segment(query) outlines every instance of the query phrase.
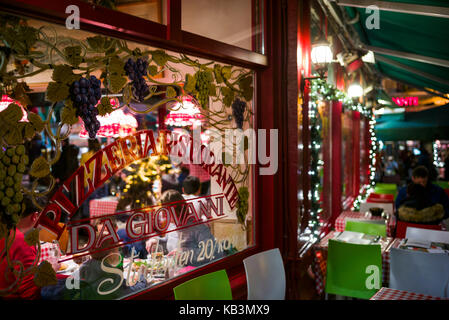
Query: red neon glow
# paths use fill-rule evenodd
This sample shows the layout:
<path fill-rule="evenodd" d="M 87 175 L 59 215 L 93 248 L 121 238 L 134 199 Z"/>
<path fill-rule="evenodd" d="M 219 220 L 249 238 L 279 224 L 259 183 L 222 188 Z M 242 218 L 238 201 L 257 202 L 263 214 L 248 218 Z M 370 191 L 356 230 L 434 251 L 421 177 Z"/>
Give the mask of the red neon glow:
<path fill-rule="evenodd" d="M 418 106 L 419 102 L 419 101 L 418 97 L 393 97 L 392 99 L 395 104 L 402 107 L 403 106 Z"/>
<path fill-rule="evenodd" d="M 6 95 L 2 95 L 2 98 L 0 102 L 0 112 L 4 110 L 12 103 L 17 104 L 21 108 L 23 115 L 22 120 L 21 118 L 20 122 L 28 122 L 27 115 L 27 114 L 23 107 L 18 101 L 14 100 L 8 96 Z"/>
<path fill-rule="evenodd" d="M 191 98 L 187 97 L 182 97 L 182 103 L 177 102 L 173 108 L 167 116 L 165 120 L 165 124 L 169 126 L 178 126 L 176 127 L 189 126 L 195 124 L 199 124 L 205 118 L 200 112 L 198 108 Z"/>
<path fill-rule="evenodd" d="M 137 120 L 130 114 L 125 114 L 122 109 L 118 109 L 105 116 L 97 116 L 97 118 L 100 122 L 100 128 L 97 133 L 97 137 L 123 137 L 131 134 L 135 131 L 138 126 Z M 84 126 L 84 123 L 82 123 L 82 128 L 79 134 L 80 138 L 88 138 L 89 136 L 87 131 Z M 115 106 L 118 105 L 116 99 L 110 99 L 111 106 Z"/>

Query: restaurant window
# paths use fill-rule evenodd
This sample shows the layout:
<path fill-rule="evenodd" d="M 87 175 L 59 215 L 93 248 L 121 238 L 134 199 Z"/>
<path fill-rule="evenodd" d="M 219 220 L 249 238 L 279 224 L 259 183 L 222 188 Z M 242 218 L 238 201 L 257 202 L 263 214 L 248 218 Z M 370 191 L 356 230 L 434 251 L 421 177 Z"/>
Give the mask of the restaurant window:
<path fill-rule="evenodd" d="M 353 183 L 353 177 L 354 173 L 353 158 L 354 147 L 353 142 L 353 115 L 351 110 L 346 110 L 341 114 L 342 132 L 342 154 L 341 158 L 342 160 L 341 164 L 342 176 L 342 201 L 346 207 L 346 201 L 350 201 L 350 198 L 354 196 Z"/>
<path fill-rule="evenodd" d="M 320 207 L 321 211 L 320 216 L 320 221 L 323 225 L 331 218 L 331 196 L 332 192 L 331 177 L 331 138 L 330 131 L 331 101 L 320 101 L 318 105 L 319 129 L 320 133 L 321 148 L 319 149 L 318 170 L 320 181 L 320 186 L 319 190 L 320 194 Z"/>
<path fill-rule="evenodd" d="M 263 25 L 263 0 L 190 0 L 182 2 L 182 30 L 242 48 L 264 54 L 263 49 L 263 39 L 262 35 Z"/>
<path fill-rule="evenodd" d="M 166 25 L 167 23 L 166 19 L 167 5 L 167 0 L 107 0 L 103 1 L 99 1 L 99 5 L 107 8 L 112 9 L 140 18 L 152 21 L 158 23 Z M 91 2 L 93 1 L 85 0 L 87 2 Z"/>
<path fill-rule="evenodd" d="M 254 74 L 252 70 L 81 31 L 30 19 L 21 19 L 21 26 L 6 23 L 2 14 L 2 36 L 18 35 L 26 38 L 33 45 L 26 49 L 16 42 L 23 54 L 16 61 L 10 60 L 7 67 L 11 75 L 21 74 L 19 78 L 31 98 L 29 110 L 44 119 L 49 119 L 48 126 L 29 143 L 39 145 L 36 163 L 30 158 L 31 169 L 24 175 L 23 188 L 37 193 L 35 199 L 41 211 L 37 224 L 42 255 L 40 259 L 49 262 L 57 273 L 71 277 L 72 285 L 65 287 L 55 299 L 100 299 L 123 298 L 164 283 L 198 268 L 231 256 L 255 245 L 254 222 L 254 161 L 255 151 L 254 112 Z M 14 91 L 10 99 L 19 105 L 23 98 Z M 25 25 L 29 35 L 21 33 Z M 56 150 L 62 146 L 62 155 Z M 25 58 L 33 54 L 33 60 Z"/>

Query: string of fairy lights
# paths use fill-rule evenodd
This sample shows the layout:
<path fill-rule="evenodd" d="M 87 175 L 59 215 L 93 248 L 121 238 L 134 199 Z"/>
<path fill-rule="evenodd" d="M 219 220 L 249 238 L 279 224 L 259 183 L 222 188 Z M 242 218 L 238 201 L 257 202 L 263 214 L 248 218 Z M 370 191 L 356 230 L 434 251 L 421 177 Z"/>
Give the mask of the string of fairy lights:
<path fill-rule="evenodd" d="M 310 203 L 310 212 L 308 226 L 305 231 L 299 234 L 299 240 L 305 240 L 314 242 L 319 240 L 320 236 L 320 227 L 324 226 L 320 220 L 320 216 L 323 211 L 320 202 L 321 189 L 320 170 L 324 164 L 320 157 L 322 145 L 322 120 L 319 113 L 319 101 L 337 101 L 341 102 L 345 110 L 358 111 L 363 116 L 371 119 L 369 123 L 370 127 L 369 129 L 371 141 L 369 154 L 370 160 L 370 181 L 369 185 L 363 187 L 359 196 L 354 203 L 354 206 L 359 206 L 369 190 L 374 186 L 375 169 L 376 163 L 377 139 L 374 130 L 375 120 L 373 112 L 359 103 L 355 103 L 348 95 L 323 79 L 316 79 L 311 81 L 311 88 L 308 117 L 309 116 L 310 141 L 311 140 L 309 147 L 310 151 L 310 165 L 308 173 L 310 177 L 310 190 L 308 196 Z"/>
<path fill-rule="evenodd" d="M 364 185 L 360 190 L 358 197 L 354 201 L 351 210 L 356 211 L 360 210 L 360 205 L 366 198 L 370 193 L 374 191 L 375 184 L 376 166 L 376 154 L 379 148 L 378 141 L 376 136 L 374 126 L 375 128 L 376 121 L 373 113 L 369 122 L 370 144 L 369 157 L 370 161 L 369 166 L 369 184 Z"/>

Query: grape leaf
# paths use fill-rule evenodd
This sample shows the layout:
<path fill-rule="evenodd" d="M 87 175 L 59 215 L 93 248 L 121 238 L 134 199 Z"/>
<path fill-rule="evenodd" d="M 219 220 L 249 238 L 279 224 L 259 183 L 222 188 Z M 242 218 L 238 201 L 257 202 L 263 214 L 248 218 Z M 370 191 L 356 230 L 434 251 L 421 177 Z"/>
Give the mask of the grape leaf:
<path fill-rule="evenodd" d="M 69 94 L 69 88 L 66 84 L 59 82 L 50 82 L 47 88 L 46 98 L 48 101 L 55 102 L 61 101 L 67 98 Z"/>
<path fill-rule="evenodd" d="M 151 52 L 152 56 L 152 58 L 155 62 L 157 64 L 160 66 L 164 66 L 168 60 L 169 58 L 165 51 L 161 50 L 156 50 Z"/>
<path fill-rule="evenodd" d="M 99 36 L 92 36 L 94 37 L 89 37 L 86 39 L 88 44 L 92 50 L 93 49 L 95 51 L 101 52 L 105 49 L 105 45 L 106 41 L 105 37 Z"/>
<path fill-rule="evenodd" d="M 71 65 L 75 67 L 77 67 L 82 63 L 82 59 L 81 54 L 82 48 L 79 46 L 70 46 L 65 48 L 64 48 L 63 52 L 64 52 L 67 62 Z"/>
<path fill-rule="evenodd" d="M 29 231 L 26 234 L 24 239 L 26 243 L 30 246 L 34 246 L 38 244 L 39 240 L 39 230 L 37 229 L 33 229 Z"/>
<path fill-rule="evenodd" d="M 36 272 L 34 276 L 34 282 L 38 287 L 42 287 L 57 284 L 57 281 L 56 274 L 52 266 L 48 261 L 44 260 L 43 260 L 37 268 Z"/>
<path fill-rule="evenodd" d="M 19 128 L 22 132 L 22 129 L 24 134 L 23 134 L 25 139 L 32 139 L 36 132 L 35 129 L 31 123 L 27 122 L 20 122 L 19 124 Z"/>
<path fill-rule="evenodd" d="M 176 95 L 176 91 L 173 87 L 169 86 L 170 87 L 167 87 L 166 91 L 166 95 L 169 99 L 170 98 L 176 97 L 177 93 Z"/>
<path fill-rule="evenodd" d="M 217 64 L 215 64 L 214 67 L 214 71 L 215 79 L 217 83 L 218 84 L 222 83 L 224 80 L 222 76 L 222 73 L 221 66 Z"/>
<path fill-rule="evenodd" d="M 76 111 L 73 107 L 66 105 L 61 111 L 61 122 L 64 123 L 71 125 L 78 123 L 79 119 L 76 115 Z"/>
<path fill-rule="evenodd" d="M 211 96 L 215 96 L 214 97 L 218 94 L 216 92 L 216 88 L 215 84 L 210 84 L 209 88 L 209 92 L 207 93 Z"/>
<path fill-rule="evenodd" d="M 111 74 L 122 75 L 126 74 L 125 73 L 124 68 L 125 64 L 118 56 L 114 56 L 109 59 L 108 69 Z"/>
<path fill-rule="evenodd" d="M 238 85 L 240 89 L 243 93 L 242 93 L 245 100 L 247 101 L 251 101 L 253 96 L 253 89 L 252 85 L 253 81 L 253 77 L 251 75 L 244 78 L 242 78 L 238 81 Z"/>
<path fill-rule="evenodd" d="M 11 96 L 11 98 L 12 98 L 20 102 L 23 106 L 27 106 L 31 104 L 31 101 L 27 93 L 28 90 L 29 92 L 29 88 L 28 85 L 24 82 L 19 82 L 21 83 L 17 83 L 15 87 Z"/>
<path fill-rule="evenodd" d="M 188 92 L 192 93 L 195 91 L 196 81 L 196 76 L 197 75 L 193 76 L 190 74 L 186 74 L 186 81 L 184 87 L 184 89 Z"/>
<path fill-rule="evenodd" d="M 154 76 L 158 74 L 158 70 L 157 66 L 153 65 L 151 65 L 148 67 L 148 71 L 151 76 Z"/>
<path fill-rule="evenodd" d="M 58 82 L 70 85 L 71 83 L 79 78 L 79 75 L 75 75 L 72 70 L 73 69 L 69 66 L 64 64 L 65 65 L 60 65 L 56 66 L 54 70 L 52 75 L 52 79 L 56 82 Z"/>
<path fill-rule="evenodd" d="M 33 126 L 36 131 L 38 132 L 42 131 L 44 127 L 44 123 L 40 116 L 32 112 L 28 112 L 28 119 Z"/>
<path fill-rule="evenodd" d="M 16 104 L 13 103 L 9 104 L 7 108 L 1 112 L 0 113 L 0 118 L 9 126 L 15 126 L 19 120 L 23 117 L 22 109 Z"/>
<path fill-rule="evenodd" d="M 117 93 L 125 86 L 127 82 L 127 78 L 120 75 L 115 74 L 111 74 L 110 77 L 110 89 L 112 93 Z"/>
<path fill-rule="evenodd" d="M 33 162 L 30 169 L 30 174 L 35 177 L 40 178 L 47 176 L 50 172 L 50 168 L 49 164 L 42 155 L 40 157 L 33 161 Z"/>
<path fill-rule="evenodd" d="M 112 112 L 113 111 L 113 107 L 110 102 L 110 100 L 108 97 L 104 97 L 101 99 L 101 103 L 97 106 L 98 110 L 100 116 L 103 116 Z"/>
<path fill-rule="evenodd" d="M 232 71 L 232 67 L 230 66 L 223 66 L 221 70 L 222 75 L 224 79 L 229 80 L 231 77 Z"/>
<path fill-rule="evenodd" d="M 228 107 L 232 105 L 234 98 L 234 91 L 231 89 L 227 87 L 221 87 L 221 91 L 223 96 L 223 103 Z"/>
<path fill-rule="evenodd" d="M 15 125 L 10 127 L 8 132 L 4 137 L 5 140 L 7 144 L 11 145 L 15 145 L 20 144 L 23 142 L 23 136 L 19 126 Z"/>

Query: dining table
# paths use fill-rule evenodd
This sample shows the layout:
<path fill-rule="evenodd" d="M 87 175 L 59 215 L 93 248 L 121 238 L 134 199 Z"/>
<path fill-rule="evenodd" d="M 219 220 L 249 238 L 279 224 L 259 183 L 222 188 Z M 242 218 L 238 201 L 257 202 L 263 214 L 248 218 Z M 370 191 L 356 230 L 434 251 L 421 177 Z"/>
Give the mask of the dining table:
<path fill-rule="evenodd" d="M 361 221 L 370 221 L 374 222 L 385 221 L 386 223 L 386 230 L 387 236 L 392 237 L 394 233 L 396 225 L 396 219 L 394 215 L 388 215 L 388 218 L 386 219 L 380 216 L 374 216 L 369 212 L 345 211 L 343 211 L 337 218 L 335 222 L 335 230 L 340 232 L 344 231 L 346 226 L 346 222 L 350 220 Z"/>
<path fill-rule="evenodd" d="M 370 298 L 370 300 L 449 300 L 446 298 L 440 297 L 436 297 L 428 295 L 417 293 L 401 290 L 394 289 L 386 287 L 382 287 L 381 289 Z"/>

